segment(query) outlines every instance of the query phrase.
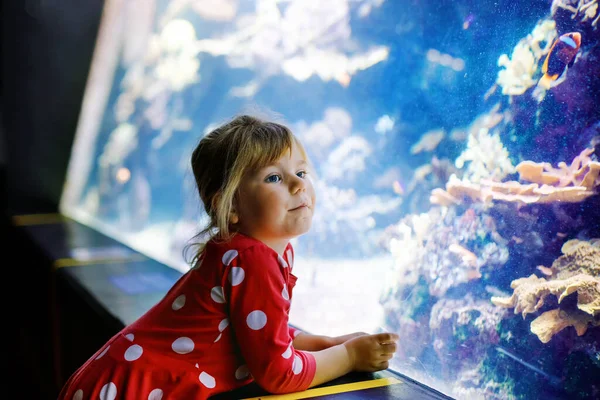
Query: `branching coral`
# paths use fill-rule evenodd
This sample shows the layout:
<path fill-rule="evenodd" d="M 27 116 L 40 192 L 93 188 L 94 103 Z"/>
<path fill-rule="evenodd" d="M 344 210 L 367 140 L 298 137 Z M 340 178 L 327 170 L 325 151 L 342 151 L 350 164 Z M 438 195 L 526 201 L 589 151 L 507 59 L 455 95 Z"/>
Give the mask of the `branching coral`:
<path fill-rule="evenodd" d="M 469 163 L 464 173 L 464 177 L 473 182 L 478 182 L 483 179 L 501 180 L 507 175 L 514 172 L 514 167 L 509 158 L 509 154 L 500 139 L 499 133 L 493 131 L 504 119 L 503 114 L 498 112 L 498 107 L 495 107 L 477 120 L 469 129 L 467 147 L 459 156 L 455 162 L 457 168 L 462 169 L 465 165 L 465 163 Z"/>
<path fill-rule="evenodd" d="M 551 268 L 545 270 L 545 274 L 550 275 L 548 279 L 538 277 L 533 274 L 528 277 L 514 280 L 511 284 L 514 291 L 511 297 L 492 297 L 491 300 L 495 305 L 506 308 L 514 308 L 514 314 L 521 313 L 524 319 L 527 314 L 536 312 L 544 305 L 546 297 L 550 295 L 557 297 L 559 305 L 568 296 L 577 293 L 577 308 L 571 310 L 555 309 L 543 313 L 531 323 L 531 330 L 543 343 L 547 343 L 556 334 L 568 326 L 574 326 L 579 336 L 584 335 L 589 326 L 600 326 L 600 240 L 582 241 L 575 239 L 565 242 L 562 248 L 563 255 L 556 259 Z"/>
<path fill-rule="evenodd" d="M 556 16 L 561 11 L 572 14 L 570 18 L 584 24 L 588 24 L 595 28 L 599 24 L 600 18 L 600 12 L 599 5 L 597 0 L 553 0 L 551 10 L 553 16 Z"/>
<path fill-rule="evenodd" d="M 537 83 L 533 78 L 537 70 L 538 64 L 542 57 L 547 54 L 556 36 L 555 22 L 551 20 L 544 20 L 537 25 L 531 33 L 524 38 L 516 45 L 510 59 L 507 54 L 502 54 L 498 60 L 498 66 L 505 68 L 499 71 L 496 83 L 502 87 L 502 93 L 506 95 L 521 95 Z"/>

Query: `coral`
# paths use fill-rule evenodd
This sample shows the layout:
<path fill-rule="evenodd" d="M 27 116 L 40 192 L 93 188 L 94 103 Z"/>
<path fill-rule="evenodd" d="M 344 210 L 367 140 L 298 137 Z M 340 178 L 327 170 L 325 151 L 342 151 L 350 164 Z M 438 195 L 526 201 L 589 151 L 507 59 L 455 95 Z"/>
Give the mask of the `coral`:
<path fill-rule="evenodd" d="M 498 66 L 503 68 L 498 73 L 496 84 L 502 87 L 502 93 L 511 96 L 524 94 L 527 90 L 535 85 L 537 81 L 532 77 L 537 73 L 539 60 L 547 54 L 556 36 L 555 22 L 552 20 L 545 20 L 538 23 L 531 33 L 517 43 L 510 59 L 507 54 L 502 54 L 498 60 Z"/>
<path fill-rule="evenodd" d="M 118 166 L 122 165 L 127 156 L 138 146 L 138 128 L 131 124 L 127 123 L 122 123 L 115 128 L 111 133 L 106 143 L 103 151 L 99 158 L 99 163 L 101 168 L 108 168 L 112 166 Z"/>
<path fill-rule="evenodd" d="M 460 204 L 465 197 L 475 202 L 490 203 L 495 200 L 523 204 L 563 202 L 573 203 L 580 202 L 596 194 L 595 190 L 600 184 L 600 162 L 593 161 L 591 157 L 595 149 L 588 148 L 582 151 L 568 166 L 563 162 L 559 163 L 558 168 L 554 168 L 548 163 L 536 163 L 532 161 L 524 161 L 517 165 L 516 169 L 522 180 L 527 180 L 535 183 L 525 184 L 516 181 L 498 182 L 482 179 L 478 182 L 463 178 L 462 181 L 452 174 L 446 184 L 446 191 L 438 187 L 431 192 L 430 203 L 446 206 L 453 204 Z"/>
<path fill-rule="evenodd" d="M 497 82 L 502 88 L 502 93 L 508 95 L 520 95 L 535 84 L 533 76 L 537 68 L 537 64 L 535 59 L 527 44 L 520 41 L 513 50 L 511 59 L 506 54 L 502 54 L 498 60 L 497 66 L 505 68 L 498 72 Z"/>
<path fill-rule="evenodd" d="M 410 153 L 414 155 L 423 152 L 429 152 L 435 150 L 439 143 L 445 138 L 446 134 L 445 130 L 441 129 L 436 129 L 427 132 L 423 134 L 419 141 L 412 146 L 411 145 Z"/>
<path fill-rule="evenodd" d="M 433 348 L 440 362 L 442 377 L 446 380 L 452 381 L 465 379 L 469 382 L 463 382 L 464 388 L 473 393 L 482 392 L 482 386 L 486 387 L 492 382 L 486 382 L 482 379 L 472 381 L 473 376 L 479 369 L 486 356 L 490 346 L 497 345 L 500 341 L 497 325 L 507 314 L 506 310 L 496 307 L 486 300 L 474 299 L 470 293 L 461 299 L 441 299 L 433 307 L 430 314 L 429 327 L 433 339 Z M 461 393 L 460 387 L 452 387 L 453 394 L 457 395 Z M 456 398 L 466 398 L 460 396 Z"/>
<path fill-rule="evenodd" d="M 565 328 L 571 326 L 575 328 L 578 336 L 583 336 L 586 332 L 590 323 L 593 326 L 600 326 L 600 320 L 596 320 L 591 316 L 584 312 L 571 312 L 569 313 L 559 309 L 554 309 L 543 313 L 531 323 L 531 332 L 537 335 L 541 342 L 548 343 L 553 336 Z"/>
<path fill-rule="evenodd" d="M 600 38 L 600 29 L 598 29 L 600 24 L 600 6 L 597 0 L 553 0 L 551 8 L 551 13 L 553 18 L 556 22 L 558 30 L 561 32 L 575 31 L 576 30 L 582 32 L 583 35 L 593 37 Z"/>
<path fill-rule="evenodd" d="M 478 182 L 483 179 L 501 180 L 509 174 L 514 173 L 514 167 L 509 158 L 509 153 L 503 145 L 500 139 L 499 133 L 494 130 L 504 118 L 503 114 L 498 112 L 498 107 L 495 107 L 475 122 L 470 129 L 467 141 L 467 147 L 459 156 L 455 162 L 457 168 L 462 169 L 468 161 L 469 164 L 464 172 L 464 177 L 473 182 Z"/>
<path fill-rule="evenodd" d="M 573 276 L 581 272 L 591 276 L 600 277 L 600 239 L 591 239 L 588 241 L 573 239 L 564 243 L 561 249 L 563 255 L 555 260 L 550 269 L 555 277 L 561 279 Z"/>
<path fill-rule="evenodd" d="M 533 274 L 528 277 L 516 279 L 510 284 L 514 291 L 513 295 L 509 298 L 504 298 L 492 297 L 492 302 L 499 306 L 507 308 L 514 308 L 514 314 L 521 313 L 524 318 L 527 313 L 533 313 L 540 309 L 544 304 L 545 298 L 551 294 L 557 297 L 559 303 L 567 296 L 575 292 L 578 292 L 578 308 L 583 311 L 593 316 L 600 312 L 600 287 L 597 286 L 600 282 L 597 278 L 584 274 L 579 274 L 563 280 L 560 279 L 548 281 Z"/>
<path fill-rule="evenodd" d="M 522 184 L 516 181 L 502 182 L 495 182 L 485 180 L 478 184 L 470 182 L 464 179 L 460 180 L 453 174 L 446 185 L 446 190 L 438 188 L 433 190 L 430 199 L 430 203 L 445 206 L 462 203 L 463 199 L 467 198 L 475 202 L 490 203 L 496 201 L 514 202 L 522 204 L 564 202 L 569 203 L 581 202 L 596 193 L 583 187 L 556 187 L 547 185 L 529 184 Z"/>
<path fill-rule="evenodd" d="M 239 13 L 237 26 L 237 30 L 229 30 L 224 36 L 199 39 L 195 45 L 196 51 L 214 56 L 225 56 L 228 65 L 233 68 L 247 68 L 257 72 L 257 76 L 248 83 L 230 90 L 231 95 L 237 97 L 252 97 L 262 88 L 267 80 L 276 75 L 283 74 L 303 83 L 314 75 L 324 81 L 334 80 L 344 87 L 348 86 L 354 75 L 388 59 L 390 52 L 388 47 L 375 45 L 362 50 L 357 48 L 357 44 L 353 39 L 350 21 L 351 7 L 358 3 L 345 0 L 333 0 L 325 2 L 315 0 L 287 1 L 285 8 L 281 9 L 276 2 L 257 2 L 255 10 L 247 13 Z"/>
<path fill-rule="evenodd" d="M 524 319 L 526 314 L 538 311 L 544 304 L 546 297 L 551 294 L 557 297 L 559 305 L 567 296 L 577 293 L 577 309 L 571 310 L 557 309 L 545 312 L 532 322 L 531 329 L 543 343 L 547 343 L 552 336 L 568 326 L 574 326 L 579 336 L 585 333 L 589 323 L 593 326 L 600 326 L 600 293 L 600 239 L 585 241 L 574 239 L 565 242 L 562 248 L 563 255 L 557 258 L 550 268 L 539 267 L 550 279 L 540 278 L 533 274 L 528 277 L 514 280 L 511 285 L 514 291 L 511 297 L 492 297 L 491 301 L 497 306 L 507 308 L 514 308 L 514 314 L 521 313 Z"/>
<path fill-rule="evenodd" d="M 470 293 L 461 299 L 441 299 L 433 306 L 430 316 L 429 327 L 435 339 L 434 346 L 439 358 L 445 367 L 449 367 L 455 372 L 460 365 L 477 365 L 482 359 L 488 346 L 500 342 L 496 327 L 500 320 L 506 316 L 506 311 L 491 304 L 485 300 L 475 300 Z"/>
<path fill-rule="evenodd" d="M 501 400 L 514 398 L 514 383 L 510 380 L 502 382 L 497 382 L 489 377 L 486 373 L 482 371 L 484 362 L 482 365 L 466 370 L 461 371 L 460 375 L 456 381 L 452 388 L 452 395 L 457 399 L 470 399 Z"/>
<path fill-rule="evenodd" d="M 430 207 L 428 200 L 432 190 L 436 188 L 443 187 L 452 174 L 462 174 L 454 165 L 454 162 L 447 158 L 440 159 L 434 155 L 429 162 L 415 169 L 412 177 L 404 189 L 403 200 L 403 211 L 407 213 L 417 213 L 426 212 Z"/>
<path fill-rule="evenodd" d="M 580 186 L 590 190 L 600 185 L 600 162 L 594 161 L 590 157 L 594 152 L 594 148 L 586 148 L 577 156 L 573 160 L 569 166 L 562 162 L 559 163 L 557 168 L 552 167 L 550 163 L 536 163 L 532 161 L 524 161 L 517 165 L 516 170 L 519 174 L 521 180 L 560 187 L 573 186 Z"/>
<path fill-rule="evenodd" d="M 161 53 L 153 72 L 154 78 L 161 82 L 160 84 L 152 85 L 153 90 L 159 91 L 166 86 L 169 90 L 176 91 L 181 91 L 188 86 L 193 84 L 199 81 L 199 71 L 200 63 L 196 56 L 197 54 L 194 46 L 196 41 L 196 34 L 194 26 L 188 21 L 183 19 L 175 19 L 166 24 L 157 40 L 159 44 Z"/>
<path fill-rule="evenodd" d="M 454 208 L 446 209 L 434 208 L 427 213 L 407 216 L 397 224 L 388 228 L 384 237 L 384 244 L 395 258 L 394 278 L 389 280 L 393 285 L 392 290 L 401 291 L 402 286 L 412 285 L 421 277 L 428 282 L 430 295 L 442 297 L 450 288 L 482 278 L 482 268 L 495 268 L 504 264 L 508 258 L 508 251 L 503 240 L 496 233 L 494 219 L 478 208 L 467 209 L 462 215 L 458 215 Z"/>

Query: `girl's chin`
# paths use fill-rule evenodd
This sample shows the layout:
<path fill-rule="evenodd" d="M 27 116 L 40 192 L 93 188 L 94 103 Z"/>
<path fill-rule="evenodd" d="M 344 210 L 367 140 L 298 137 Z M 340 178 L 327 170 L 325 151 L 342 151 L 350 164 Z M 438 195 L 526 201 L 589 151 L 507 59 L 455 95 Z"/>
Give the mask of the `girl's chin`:
<path fill-rule="evenodd" d="M 309 232 L 312 225 L 312 221 L 306 221 L 306 222 L 297 228 L 295 234 L 296 237 L 299 236 L 303 235 Z"/>

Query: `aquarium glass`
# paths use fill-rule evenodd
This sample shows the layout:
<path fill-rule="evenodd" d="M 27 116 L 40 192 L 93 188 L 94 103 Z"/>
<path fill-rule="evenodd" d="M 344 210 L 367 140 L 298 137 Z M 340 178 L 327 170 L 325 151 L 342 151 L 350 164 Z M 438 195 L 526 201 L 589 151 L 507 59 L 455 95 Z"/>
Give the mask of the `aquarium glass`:
<path fill-rule="evenodd" d="M 61 203 L 61 212 L 183 272 L 190 268 L 182 254 L 187 243 L 207 222 L 190 169 L 190 154 L 203 135 L 240 113 L 248 113 L 287 124 L 304 144 L 315 169 L 313 176 L 318 198 L 311 232 L 293 240 L 296 252 L 295 273 L 299 278 L 289 321 L 307 332 L 329 335 L 389 331 L 400 334 L 399 348 L 389 368 L 457 399 L 599 398 L 600 394 L 600 76 L 600 8 L 598 0 L 163 0 L 106 0 Z"/>

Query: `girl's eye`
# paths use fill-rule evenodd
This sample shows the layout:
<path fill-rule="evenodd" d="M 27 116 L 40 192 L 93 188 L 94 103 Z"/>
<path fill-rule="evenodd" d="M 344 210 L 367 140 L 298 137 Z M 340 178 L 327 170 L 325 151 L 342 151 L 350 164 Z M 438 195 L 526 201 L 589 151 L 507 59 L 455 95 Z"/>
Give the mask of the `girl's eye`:
<path fill-rule="evenodd" d="M 265 181 L 269 183 L 278 183 L 281 179 L 282 178 L 278 175 L 272 175 L 268 177 L 267 177 Z"/>
<path fill-rule="evenodd" d="M 305 178 L 307 174 L 307 172 L 305 171 L 300 171 L 297 173 L 297 177 L 298 176 L 302 178 Z"/>

